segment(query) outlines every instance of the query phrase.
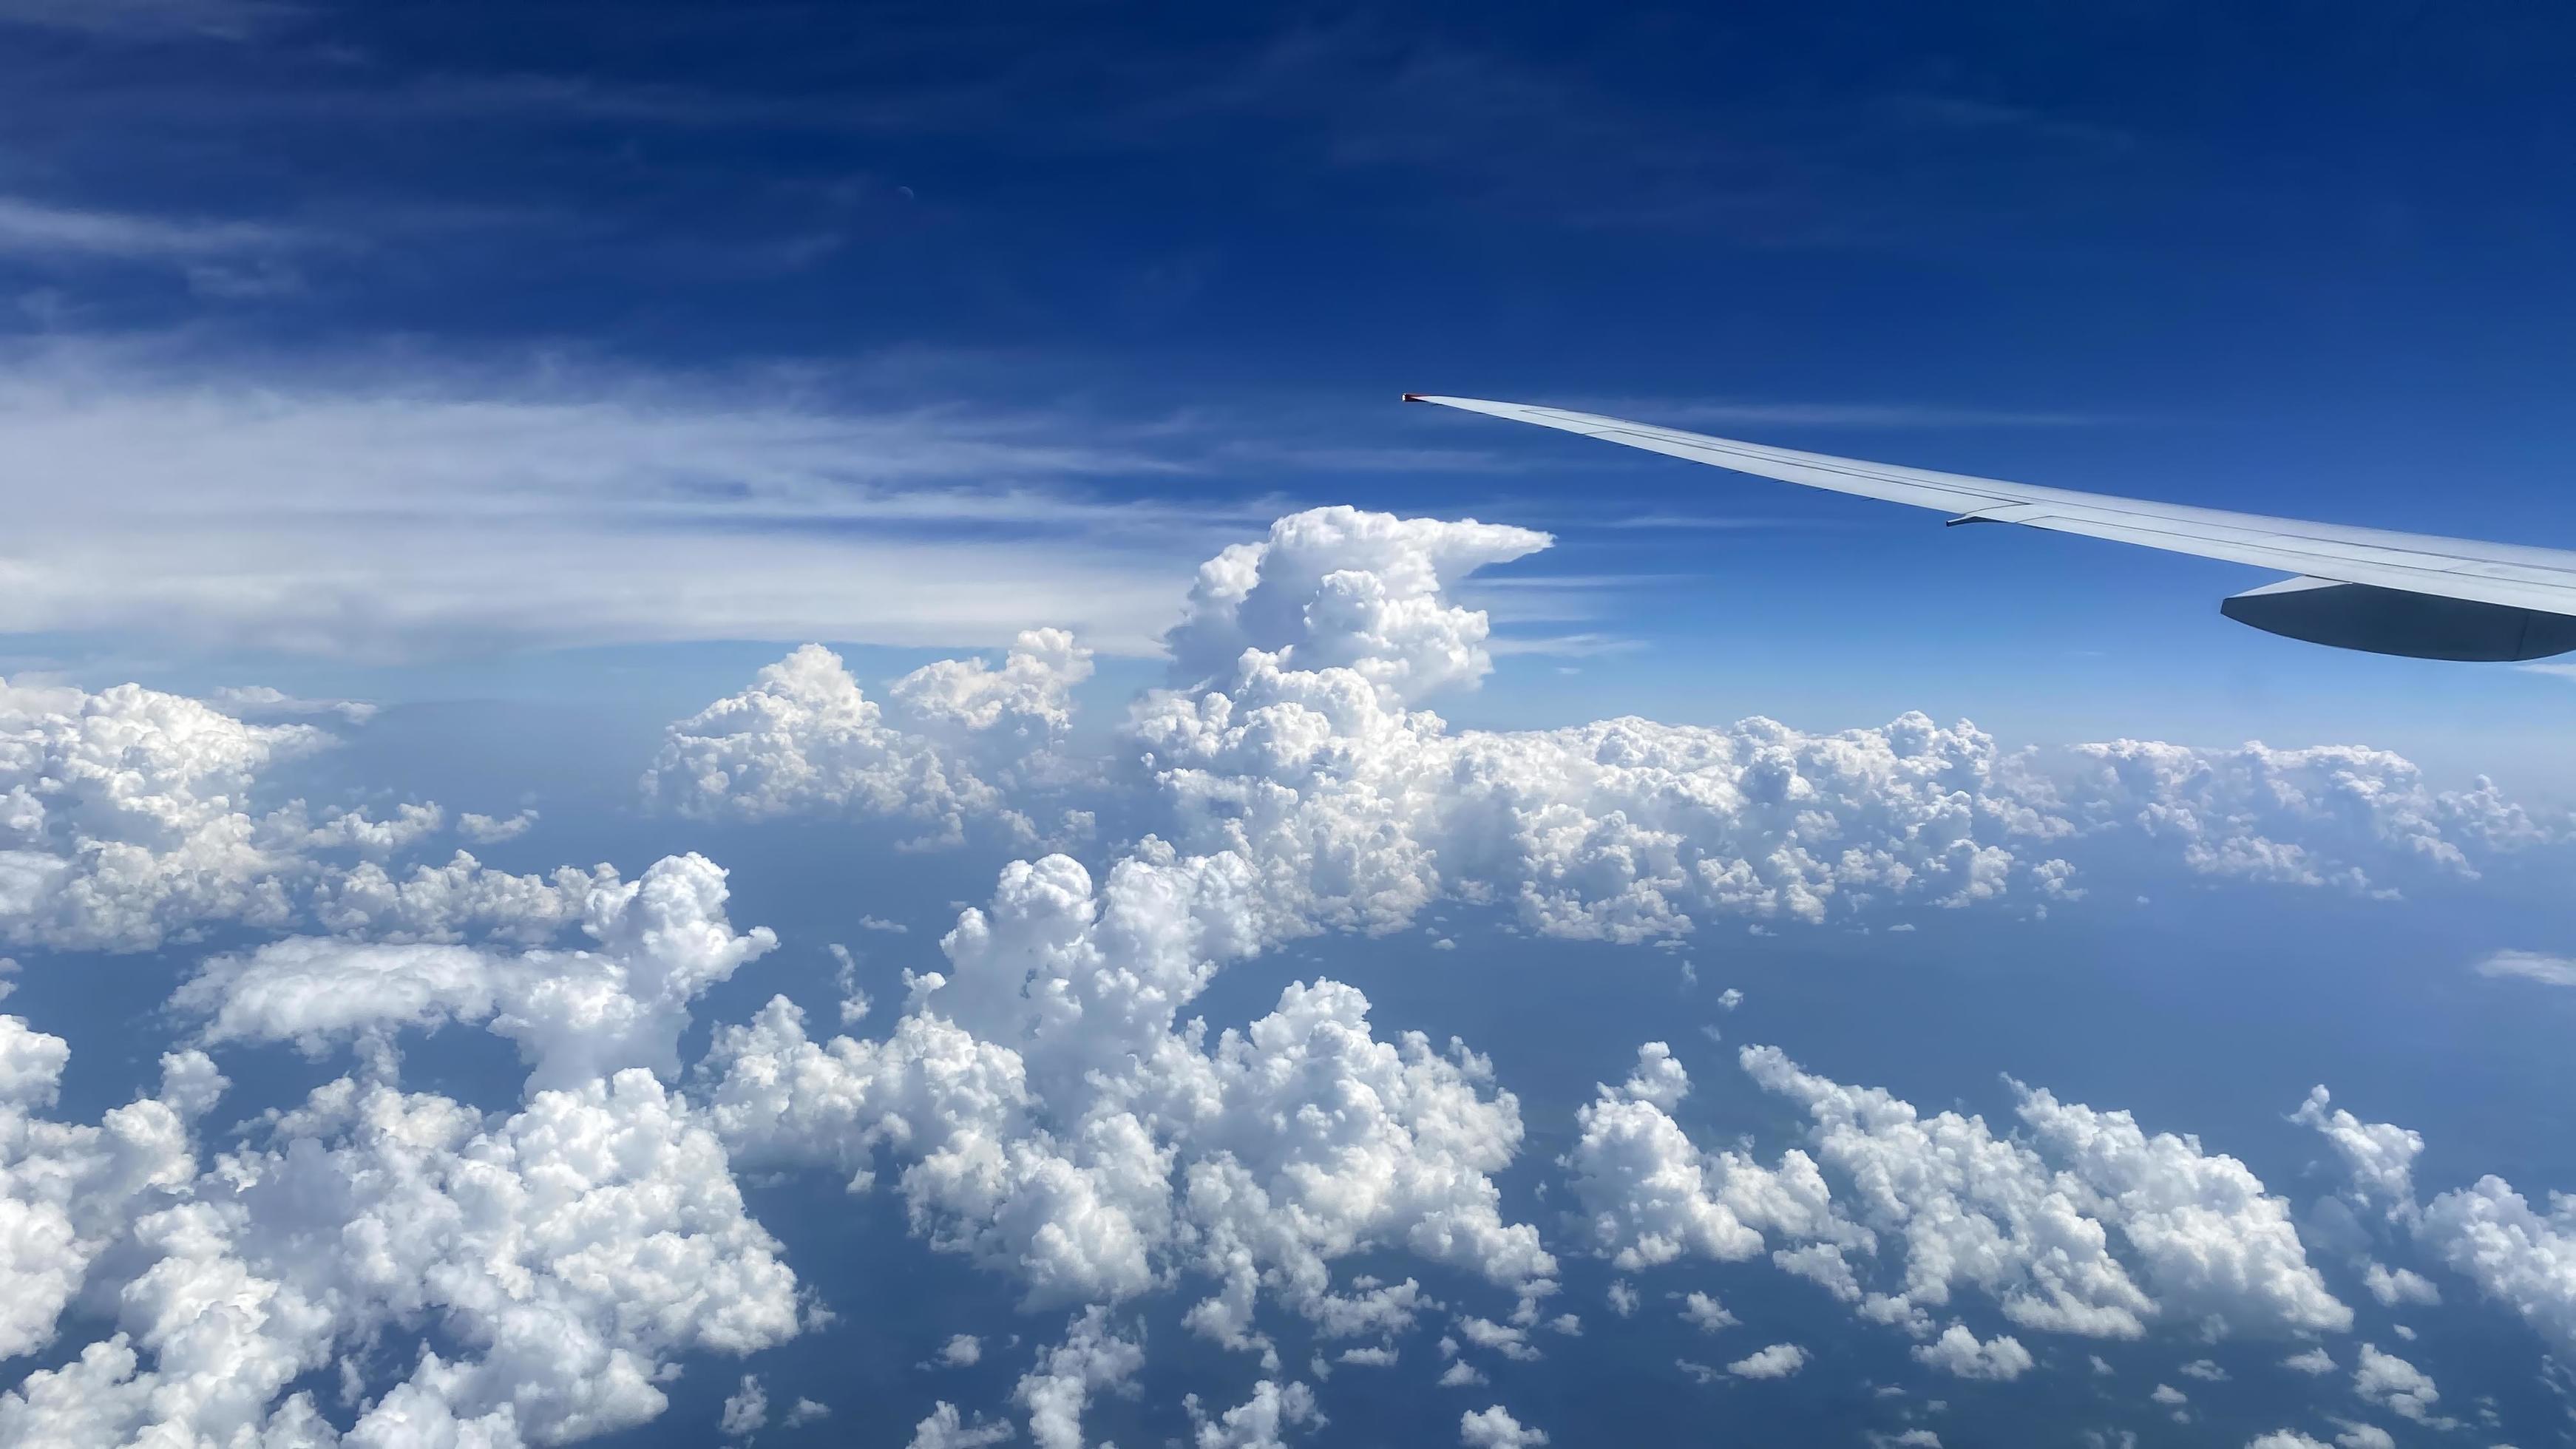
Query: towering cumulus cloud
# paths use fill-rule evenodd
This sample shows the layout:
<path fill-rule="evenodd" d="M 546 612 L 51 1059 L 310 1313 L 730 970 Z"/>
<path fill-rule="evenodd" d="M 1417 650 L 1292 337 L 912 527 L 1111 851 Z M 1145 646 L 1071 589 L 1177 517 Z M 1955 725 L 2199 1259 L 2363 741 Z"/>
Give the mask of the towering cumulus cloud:
<path fill-rule="evenodd" d="M 1023 632 L 999 670 L 978 661 L 937 661 L 899 680 L 892 689 L 893 712 L 867 698 L 840 658 L 820 645 L 808 645 L 761 671 L 751 687 L 671 726 L 643 785 L 646 795 L 687 816 L 759 818 L 797 811 L 822 811 L 911 822 L 925 830 L 922 844 L 955 843 L 973 818 L 993 818 L 1023 841 L 1038 837 L 1029 817 L 1006 804 L 1005 787 L 1044 782 L 1071 721 L 1070 690 L 1092 673 L 1091 654 L 1062 629 Z"/>

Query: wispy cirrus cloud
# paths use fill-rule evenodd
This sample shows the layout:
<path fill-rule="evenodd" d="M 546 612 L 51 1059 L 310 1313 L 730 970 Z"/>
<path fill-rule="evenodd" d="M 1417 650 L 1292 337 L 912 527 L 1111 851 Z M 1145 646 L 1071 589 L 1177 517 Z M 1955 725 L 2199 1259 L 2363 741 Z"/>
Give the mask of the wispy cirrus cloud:
<path fill-rule="evenodd" d="M 0 487 L 18 502 L 0 552 L 0 632 L 107 632 L 346 656 L 405 657 L 469 650 L 691 639 L 819 638 L 907 645 L 1004 643 L 1032 616 L 1066 621 L 1105 651 L 1150 654 L 1191 564 L 1267 505 L 1206 488 L 1168 493 L 1133 485 L 1198 469 L 1189 449 L 1143 443 L 1113 423 L 1061 410 L 935 407 L 829 398 L 785 378 L 695 379 L 601 369 L 511 377 L 434 364 L 267 371 L 235 358 L 220 370 L 75 343 L 0 356 Z"/>
<path fill-rule="evenodd" d="M 294 13 L 294 7 L 265 0 L 0 0 L 0 25 L 68 32 L 117 41 L 240 40 Z"/>

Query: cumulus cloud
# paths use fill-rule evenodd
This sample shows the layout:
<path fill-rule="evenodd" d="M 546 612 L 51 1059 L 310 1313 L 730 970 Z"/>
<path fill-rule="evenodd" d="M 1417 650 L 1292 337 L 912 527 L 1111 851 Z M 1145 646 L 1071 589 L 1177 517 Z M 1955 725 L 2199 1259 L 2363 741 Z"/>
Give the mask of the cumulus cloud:
<path fill-rule="evenodd" d="M 1694 1291 L 1686 1296 L 1681 1314 L 1682 1320 L 1707 1333 L 1713 1333 L 1737 1324 L 1740 1320 L 1710 1295 Z"/>
<path fill-rule="evenodd" d="M 2377 1349 L 2374 1344 L 2363 1343 L 2354 1377 L 2354 1392 L 2366 1402 L 2382 1407 L 2404 1418 L 2437 1427 L 2449 1427 L 2451 1422 L 2434 1415 L 2433 1407 L 2441 1397 L 2432 1379 L 2407 1361 Z"/>
<path fill-rule="evenodd" d="M 1737 1377 L 1749 1379 L 1773 1379 L 1789 1377 L 1805 1366 L 1808 1355 L 1802 1347 L 1793 1344 L 1782 1343 L 1771 1345 L 1727 1365 L 1727 1372 Z"/>
<path fill-rule="evenodd" d="M 2335 1372 L 2338 1366 L 2330 1353 L 2320 1347 L 2308 1349 L 2284 1359 L 2283 1366 L 2298 1372 L 2314 1376 L 2321 1376 Z"/>
<path fill-rule="evenodd" d="M 508 1119 L 490 1119 L 452 1100 L 345 1077 L 318 1090 L 128 1229 L 143 1269 L 117 1293 L 112 1331 L 57 1368 L 38 1370 L 0 1400 L 0 1437 L 16 1443 L 221 1442 L 240 1436 L 301 1443 L 317 1436 L 317 1409 L 295 1380 L 397 1334 L 416 1359 L 408 1377 L 374 1400 L 349 1437 L 364 1444 L 403 1428 L 443 1442 L 557 1442 L 640 1424 L 664 1410 L 667 1365 L 682 1353 L 747 1353 L 793 1336 L 798 1326 L 795 1281 L 768 1235 L 746 1216 L 720 1144 L 649 1072 L 633 1071 L 537 1095 Z"/>
<path fill-rule="evenodd" d="M 1768 1167 L 1738 1151 L 1702 1152 L 1662 1106 L 1688 1088 L 1665 1058 L 1647 1052 L 1627 1084 L 1606 1087 L 1577 1114 L 1577 1140 L 1565 1159 L 1594 1249 L 1630 1271 L 1688 1255 L 1738 1262 L 1769 1252 L 1775 1267 L 1812 1279 L 1864 1317 L 1927 1339 L 1914 1350 L 1921 1361 L 1969 1376 L 2011 1378 L 2030 1366 L 2030 1354 L 2009 1334 L 1986 1342 L 1955 1322 L 1936 1336 L 1931 1316 L 1969 1289 L 1991 1298 L 2018 1329 L 2132 1338 L 2163 1322 L 2214 1332 L 2294 1334 L 2345 1329 L 2352 1318 L 2307 1260 L 2284 1204 L 2235 1159 L 2204 1153 L 2192 1138 L 2146 1133 L 2125 1113 L 2096 1111 L 2014 1083 L 2027 1142 L 1996 1135 L 1980 1118 L 1948 1112 L 1927 1116 L 1884 1091 L 1842 1085 L 1803 1071 L 1774 1048 L 1746 1047 L 1739 1060 L 1759 1085 L 1803 1105 L 1812 1123 L 1807 1143 Z M 1893 1246 L 1897 1281 L 1877 1286 L 1878 1264 Z"/>
<path fill-rule="evenodd" d="M 672 1080 L 679 1073 L 678 1040 L 692 999 L 777 944 L 767 927 L 737 933 L 725 918 L 726 872 L 701 856 L 664 858 L 636 881 L 590 891 L 581 924 L 597 949 L 502 952 L 450 944 L 390 944 L 299 936 L 209 962 L 174 996 L 174 1005 L 205 1017 L 203 1042 L 291 1041 L 315 1053 L 328 1045 L 405 1028 L 432 1029 L 449 1022 L 484 1023 L 516 1043 L 533 1068 L 529 1090 L 568 1085 L 636 1065 Z"/>
<path fill-rule="evenodd" d="M 2406 1268 L 2392 1269 L 2374 1261 L 2366 1267 L 2364 1286 L 2381 1305 L 2393 1307 L 2401 1304 L 2438 1305 L 2441 1301 L 2438 1289 L 2426 1278 Z"/>
<path fill-rule="evenodd" d="M 1256 1384 L 1250 1399 L 1214 1417 L 1205 1414 L 1194 1395 L 1184 1401 L 1194 1425 L 1193 1449 L 1282 1449 L 1291 1430 L 1310 1432 L 1321 1429 L 1327 1421 L 1317 1408 L 1314 1392 L 1304 1383 L 1281 1384 L 1265 1379 Z"/>
<path fill-rule="evenodd" d="M 2438 1259 L 2476 1284 L 2486 1297 L 2512 1307 L 2561 1354 L 2576 1353 L 2576 1199 L 2554 1194 L 2547 1212 L 2536 1209 L 2506 1181 L 2489 1174 L 2467 1188 L 2443 1193 L 2425 1206 L 2416 1237 Z"/>
<path fill-rule="evenodd" d="M 161 1093 L 111 1110 L 95 1125 L 57 1122 L 43 1115 L 54 1103 L 71 1052 L 65 1039 L 32 1030 L 22 1018 L 0 1015 L 0 1246 L 0 1358 L 33 1353 L 52 1343 L 60 1319 L 102 1254 L 129 1241 L 136 1220 L 180 1198 L 197 1173 L 192 1127 L 226 1086 L 209 1059 L 195 1052 L 163 1057 Z"/>
<path fill-rule="evenodd" d="M 1537 1449 L 1550 1443 L 1550 1436 L 1542 1430 L 1521 1424 L 1502 1406 L 1496 1405 L 1480 1411 L 1470 1411 L 1462 1415 L 1459 1441 L 1468 1449 Z"/>
<path fill-rule="evenodd" d="M 1064 1342 L 1040 1353 L 1037 1364 L 1017 1382 L 1012 1399 L 1028 1411 L 1030 1438 L 1039 1449 L 1082 1449 L 1081 1417 L 1094 1394 L 1127 1390 L 1145 1362 L 1141 1346 L 1110 1328 L 1105 1310 L 1096 1305 L 1071 1321 Z"/>
<path fill-rule="evenodd" d="M 922 844 L 962 841 L 969 820 L 996 820 L 1023 841 L 1037 839 L 1036 827 L 1008 802 L 1005 787 L 1038 779 L 1060 766 L 1053 753 L 1071 724 L 1070 690 L 1091 674 L 1091 654 L 1062 629 L 1024 631 L 998 670 L 980 661 L 936 661 L 897 681 L 891 692 L 893 714 L 865 694 L 837 655 L 819 645 L 807 645 L 761 671 L 750 687 L 668 727 L 659 753 L 642 781 L 646 796 L 688 817 L 759 819 L 791 814 L 837 814 L 908 822 L 923 829 Z"/>
<path fill-rule="evenodd" d="M 277 931 L 308 917 L 326 930 L 385 939 L 456 940 L 481 933 L 538 941 L 578 918 L 590 889 L 614 877 L 605 867 L 542 878 L 490 872 L 462 851 L 445 867 L 420 866 L 399 875 L 384 862 L 445 829 L 445 812 L 433 804 L 403 803 L 384 816 L 270 798 L 269 780 L 281 766 L 332 746 L 335 737 L 306 723 L 254 724 L 195 700 L 127 685 L 97 692 L 0 683 L 0 943 L 77 950 L 145 950 L 225 924 Z"/>
<path fill-rule="evenodd" d="M 1962 1324 L 1953 1324 L 1931 1342 L 1917 1345 L 1911 1350 L 1915 1360 L 1960 1378 L 2005 1381 L 2015 1380 L 2032 1367 L 2035 1360 L 2016 1338 L 2004 1334 L 1982 1342 Z"/>
<path fill-rule="evenodd" d="M 1455 1042 L 1442 1049 L 1418 1033 L 1378 1040 L 1362 993 L 1332 981 L 1290 984 L 1267 1016 L 1209 1038 L 1177 1017 L 1217 967 L 1256 945 L 1241 862 L 1165 855 L 1121 861 L 1097 887 L 1081 865 L 1060 855 L 1007 868 L 988 907 L 968 911 L 941 945 L 950 970 L 911 978 L 911 1006 L 885 1041 L 813 1040 L 794 1005 L 776 999 L 750 1025 L 719 1030 L 706 1066 L 711 1110 L 740 1157 L 758 1165 L 824 1165 L 863 1186 L 889 1166 L 917 1224 L 936 1247 L 966 1253 L 1019 1279 L 1031 1304 L 1117 1301 L 1192 1276 L 1210 1284 L 1187 1322 L 1221 1344 L 1269 1352 L 1255 1319 L 1256 1298 L 1272 1291 L 1328 1338 L 1380 1333 L 1412 1324 L 1424 1301 L 1417 1283 L 1364 1276 L 1337 1283 L 1333 1261 L 1372 1248 L 1399 1248 L 1473 1272 L 1518 1295 L 1552 1290 L 1554 1263 L 1531 1226 L 1506 1222 L 1492 1174 L 1512 1159 L 1522 1135 L 1516 1100 L 1490 1086 L 1490 1064 Z"/>
<path fill-rule="evenodd" d="M 2382 1208 L 2394 1218 L 2408 1217 L 2415 1211 L 2412 1164 L 2424 1147 L 2420 1134 L 2389 1124 L 2363 1124 L 2350 1111 L 2331 1107 L 2331 1094 L 2321 1085 L 2313 1088 L 2308 1098 L 2289 1120 L 2322 1132 L 2350 1172 L 2357 1197 L 2367 1204 Z"/>
<path fill-rule="evenodd" d="M 523 809 L 511 817 L 497 817 L 469 812 L 459 816 L 457 832 L 470 842 L 477 844 L 494 844 L 517 838 L 533 827 L 540 816 L 535 809 Z"/>
<path fill-rule="evenodd" d="M 1666 726 L 1632 718 L 1539 732 L 1455 732 L 1420 703 L 1435 690 L 1473 685 L 1487 670 L 1485 616 L 1449 599 L 1467 569 L 1529 552 L 1547 540 L 1514 530 L 1326 509 L 1279 520 L 1267 541 L 1232 548 L 1205 567 L 1172 643 L 1180 685 L 1139 702 L 1129 731 L 1188 851 L 1237 853 L 1256 863 L 1286 919 L 1334 927 L 1392 931 L 1443 895 L 1508 906 L 1539 933 L 1633 941 L 1680 936 L 1714 919 L 1823 921 L 1901 902 L 1953 907 L 2010 898 L 2041 904 L 2080 893 L 2079 863 L 2175 865 L 2204 875 L 2375 892 L 2417 879 L 2474 876 L 2483 859 L 2557 837 L 2484 783 L 2466 792 L 2432 791 L 2402 757 L 2357 748 L 2200 750 L 2136 741 L 2007 754 L 1977 729 L 1907 715 L 1880 729 L 1813 735 L 1759 717 L 1724 728 Z"/>

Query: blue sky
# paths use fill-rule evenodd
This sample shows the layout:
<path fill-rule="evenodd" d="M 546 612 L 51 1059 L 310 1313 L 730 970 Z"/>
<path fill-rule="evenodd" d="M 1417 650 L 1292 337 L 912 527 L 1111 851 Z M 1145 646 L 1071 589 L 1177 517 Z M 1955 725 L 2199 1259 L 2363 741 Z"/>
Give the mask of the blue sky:
<path fill-rule="evenodd" d="M 2576 19 L 2378 4 L 1683 7 L 305 3 L 294 0 L 0 0 L 0 1189 L 28 1247 L 1 1274 L 0 1438 L 85 1446 L 166 1430 L 389 1449 L 468 1422 L 490 1442 L 975 1444 L 1336 1443 L 1586 1444 L 1624 1413 L 1632 1441 L 2342 1445 L 2565 1442 L 2576 1331 L 2576 1161 L 2555 1129 L 2575 1000 L 2569 674 L 2344 654 L 2230 624 L 2215 606 L 2265 574 L 1831 497 L 1396 400 L 1406 390 L 1549 402 L 1831 453 L 2181 502 L 2545 545 L 2576 541 L 2563 391 Z M 1089 1354 L 1087 1403 L 1051 1426 L 1049 1371 Z M 1269 1276 L 1221 1303 L 1229 1244 Z M 1796 1217 L 1803 1162 L 1831 1205 Z"/>
<path fill-rule="evenodd" d="M 22 380 L 133 390 L 279 389 L 300 409 L 370 399 L 683 403 L 690 437 L 716 426 L 703 413 L 770 404 L 838 420 L 939 413 L 945 442 L 1003 449 L 958 475 L 924 459 L 877 476 L 1037 491 L 1086 505 L 1066 523 L 1136 587 L 1124 647 L 1150 648 L 1139 619 L 1233 517 L 1346 498 L 1528 522 L 1566 539 L 1533 573 L 1651 581 L 1564 591 L 1541 633 L 1646 646 L 1577 662 L 1670 715 L 1806 709 L 1805 724 L 1860 722 L 1916 706 L 2049 734 L 2151 727 L 2196 739 L 2365 737 L 2406 746 L 2438 768 L 2516 770 L 2563 790 L 2547 737 L 2560 681 L 2316 656 L 2226 625 L 2213 606 L 2252 574 L 2060 540 L 1932 535 L 1922 519 L 1390 406 L 1405 388 L 1578 403 L 1830 451 L 2262 511 L 2549 542 L 2569 535 L 2550 365 L 2575 301 L 2557 256 L 2569 119 L 2555 92 L 2556 20 L 2194 7 L 2005 8 L 1974 19 L 1840 5 L 1795 15 L 1504 11 L 674 7 L 300 7 L 188 0 L 12 29 L 5 269 Z M 990 646 L 1006 636 L 980 620 L 902 629 L 817 608 L 815 619 L 665 619 L 655 633 L 830 632 L 839 642 Z M 738 478 L 658 478 L 646 443 L 600 467 L 610 499 L 683 486 L 719 506 Z M 579 641 L 448 623 L 402 638 L 407 656 Z M 971 539 L 1043 530 L 1032 515 L 930 508 L 907 526 Z M 1516 668 L 1484 700 L 1500 719 L 1549 720 L 1551 678 Z M 30 444 L 16 486 L 38 490 L 97 462 Z M 77 666 L 123 640 L 31 643 L 22 657 Z M 438 493 L 435 473 L 381 479 L 368 501 Z M 345 463 L 265 458 L 245 439 L 246 491 L 277 469 Z M 1141 530 L 1098 507 L 1142 502 L 1180 514 Z M 1675 516 L 1740 526 L 1668 531 L 1603 525 Z M 365 660 L 386 638 L 327 639 Z"/>

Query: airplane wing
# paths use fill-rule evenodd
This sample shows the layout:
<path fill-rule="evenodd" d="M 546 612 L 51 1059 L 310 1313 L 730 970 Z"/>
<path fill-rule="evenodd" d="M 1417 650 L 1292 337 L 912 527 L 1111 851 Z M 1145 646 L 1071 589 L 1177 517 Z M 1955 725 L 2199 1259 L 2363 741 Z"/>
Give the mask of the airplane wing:
<path fill-rule="evenodd" d="M 2221 612 L 2259 629 L 2338 647 L 2430 659 L 2529 660 L 2576 649 L 2576 552 L 2409 534 L 2175 505 L 1881 464 L 1761 445 L 1552 407 L 1408 393 L 1404 400 L 1437 404 L 1564 431 L 1766 478 L 1947 512 L 1951 523 L 2010 523 L 2280 570 L 2290 577 L 2225 600 Z"/>

